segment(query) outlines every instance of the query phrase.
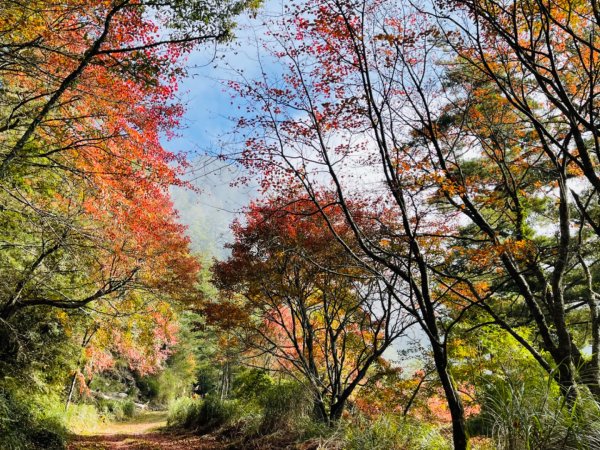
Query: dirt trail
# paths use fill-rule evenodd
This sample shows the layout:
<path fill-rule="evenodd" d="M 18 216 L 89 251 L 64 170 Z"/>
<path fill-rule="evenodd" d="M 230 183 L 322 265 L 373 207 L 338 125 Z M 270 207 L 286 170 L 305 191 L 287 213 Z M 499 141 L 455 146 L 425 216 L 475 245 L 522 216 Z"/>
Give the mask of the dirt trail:
<path fill-rule="evenodd" d="M 174 450 L 218 450 L 224 447 L 209 436 L 198 436 L 191 434 L 183 434 L 164 429 L 166 422 L 166 412 L 146 412 L 140 414 L 134 419 L 128 422 L 116 423 L 108 423 L 99 430 L 91 434 L 84 434 L 73 436 L 67 450 L 159 450 L 163 449 Z"/>

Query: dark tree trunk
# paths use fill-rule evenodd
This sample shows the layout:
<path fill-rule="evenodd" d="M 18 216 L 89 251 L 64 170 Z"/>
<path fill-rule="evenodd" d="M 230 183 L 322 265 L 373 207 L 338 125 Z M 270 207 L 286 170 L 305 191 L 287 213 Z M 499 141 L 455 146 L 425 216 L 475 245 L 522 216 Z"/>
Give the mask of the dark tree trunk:
<path fill-rule="evenodd" d="M 466 423 L 464 415 L 464 409 L 458 392 L 455 387 L 451 376 L 448 370 L 448 364 L 447 355 L 444 350 L 438 343 L 432 342 L 434 361 L 436 366 L 437 372 L 443 387 L 447 403 L 451 414 L 453 437 L 454 450 L 467 450 L 469 439 L 466 427 Z"/>
<path fill-rule="evenodd" d="M 585 363 L 582 369 L 580 374 L 582 383 L 587 387 L 594 398 L 596 402 L 600 404 L 600 376 L 598 368 L 597 354 L 594 354 L 589 362 Z"/>
<path fill-rule="evenodd" d="M 575 376 L 575 369 L 570 355 L 567 354 L 557 362 L 558 370 L 558 382 L 561 393 L 565 398 L 568 405 L 573 405 L 578 396 L 578 391 Z"/>
<path fill-rule="evenodd" d="M 339 401 L 335 403 L 331 406 L 330 413 L 330 417 L 329 421 L 331 425 L 335 424 L 341 418 L 346 405 L 346 401 L 344 400 L 339 400 Z"/>

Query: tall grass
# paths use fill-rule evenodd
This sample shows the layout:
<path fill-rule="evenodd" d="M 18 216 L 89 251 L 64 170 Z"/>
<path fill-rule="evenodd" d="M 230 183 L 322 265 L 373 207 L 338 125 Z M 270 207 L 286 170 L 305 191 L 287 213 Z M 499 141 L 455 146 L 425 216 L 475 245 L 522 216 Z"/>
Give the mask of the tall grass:
<path fill-rule="evenodd" d="M 132 418 L 135 414 L 135 403 L 130 399 L 109 400 L 105 399 L 98 399 L 96 402 L 96 408 L 104 420 L 117 421 L 123 421 Z"/>
<path fill-rule="evenodd" d="M 545 384 L 535 384 L 504 379 L 485 384 L 482 399 L 482 412 L 480 420 L 485 432 L 493 438 L 496 446 L 500 450 L 569 450 L 600 449 L 600 410 L 597 404 L 584 390 L 574 404 L 568 404 L 566 400 L 551 383 Z"/>
<path fill-rule="evenodd" d="M 95 406 L 91 404 L 71 404 L 68 409 L 64 414 L 64 418 L 67 428 L 71 433 L 78 434 L 92 433 L 100 430 L 103 421 Z"/>
<path fill-rule="evenodd" d="M 445 450 L 451 448 L 450 444 L 440 433 L 436 427 L 394 415 L 388 414 L 374 420 L 361 417 L 356 417 L 346 429 L 343 448 L 347 450 L 387 450 L 391 449 L 400 450 Z"/>
<path fill-rule="evenodd" d="M 221 400 L 217 397 L 213 396 L 209 396 L 203 399 L 192 399 L 184 398 L 173 402 L 170 408 L 167 422 L 169 426 L 178 427 L 205 432 L 209 432 L 218 428 L 232 421 L 237 415 L 238 405 L 236 400 Z"/>
<path fill-rule="evenodd" d="M 307 422 L 310 418 L 313 404 L 312 397 L 305 387 L 295 382 L 283 382 L 269 386 L 257 400 L 262 409 L 262 420 L 260 426 L 260 431 L 265 434 L 277 431 L 286 431 L 298 429 L 302 422 Z"/>

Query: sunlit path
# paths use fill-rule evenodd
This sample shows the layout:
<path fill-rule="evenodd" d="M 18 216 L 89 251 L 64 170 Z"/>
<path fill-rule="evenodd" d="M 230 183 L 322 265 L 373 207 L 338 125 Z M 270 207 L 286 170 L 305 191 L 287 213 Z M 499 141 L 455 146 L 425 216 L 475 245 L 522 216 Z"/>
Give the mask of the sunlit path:
<path fill-rule="evenodd" d="M 224 447 L 209 436 L 199 436 L 174 432 L 165 429 L 167 415 L 165 411 L 140 413 L 136 418 L 126 422 L 108 423 L 93 434 L 73 436 L 68 447 L 69 450 L 78 450 L 147 449 L 157 450 L 162 449 L 219 449 Z"/>

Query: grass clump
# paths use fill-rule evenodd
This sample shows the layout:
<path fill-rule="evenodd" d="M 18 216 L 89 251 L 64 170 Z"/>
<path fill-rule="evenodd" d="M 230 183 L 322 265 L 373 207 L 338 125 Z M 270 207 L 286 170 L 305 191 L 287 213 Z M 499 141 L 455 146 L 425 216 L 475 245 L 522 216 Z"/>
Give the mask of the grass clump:
<path fill-rule="evenodd" d="M 236 416 L 237 402 L 233 400 L 222 400 L 214 396 L 208 396 L 203 399 L 192 399 L 186 398 L 180 399 L 174 402 L 169 410 L 168 421 L 168 426 L 178 427 L 205 432 L 210 432 L 224 425 L 233 420 Z"/>
<path fill-rule="evenodd" d="M 187 397 L 182 397 L 175 400 L 169 405 L 168 412 L 167 425 L 171 427 L 185 428 L 186 419 L 189 414 L 191 409 L 196 407 L 195 405 L 202 401 L 199 399 L 194 399 Z"/>
<path fill-rule="evenodd" d="M 106 420 L 123 421 L 134 417 L 136 411 L 135 404 L 131 399 L 117 400 L 97 399 L 97 409 L 102 417 Z"/>
<path fill-rule="evenodd" d="M 304 422 L 309 421 L 312 408 L 312 398 L 307 390 L 301 385 L 297 383 L 288 381 L 269 386 L 258 398 L 258 403 L 262 409 L 262 420 L 260 426 L 260 432 L 266 434 L 278 431 L 288 431 L 296 429 Z"/>
<path fill-rule="evenodd" d="M 368 420 L 362 417 L 357 417 L 350 423 L 345 432 L 343 448 L 349 450 L 386 450 L 390 449 L 405 450 L 445 450 L 451 448 L 450 443 L 444 438 L 436 427 L 422 423 L 418 423 L 409 419 L 390 414 L 386 414 L 373 420 Z"/>
<path fill-rule="evenodd" d="M 549 384 L 517 382 L 508 378 L 503 380 L 496 380 L 483 386 L 483 392 L 480 396 L 482 401 L 482 412 L 472 426 L 475 432 L 491 437 L 499 450 L 518 450 L 549 449 L 572 450 L 600 448 L 600 408 L 590 395 L 582 389 L 578 397 L 571 405 L 559 391 L 557 387 Z"/>
<path fill-rule="evenodd" d="M 88 433 L 96 431 L 100 428 L 102 420 L 96 408 L 93 404 L 87 404 L 83 403 L 81 404 L 71 404 L 64 415 L 67 428 L 71 433 L 78 434 Z"/>

